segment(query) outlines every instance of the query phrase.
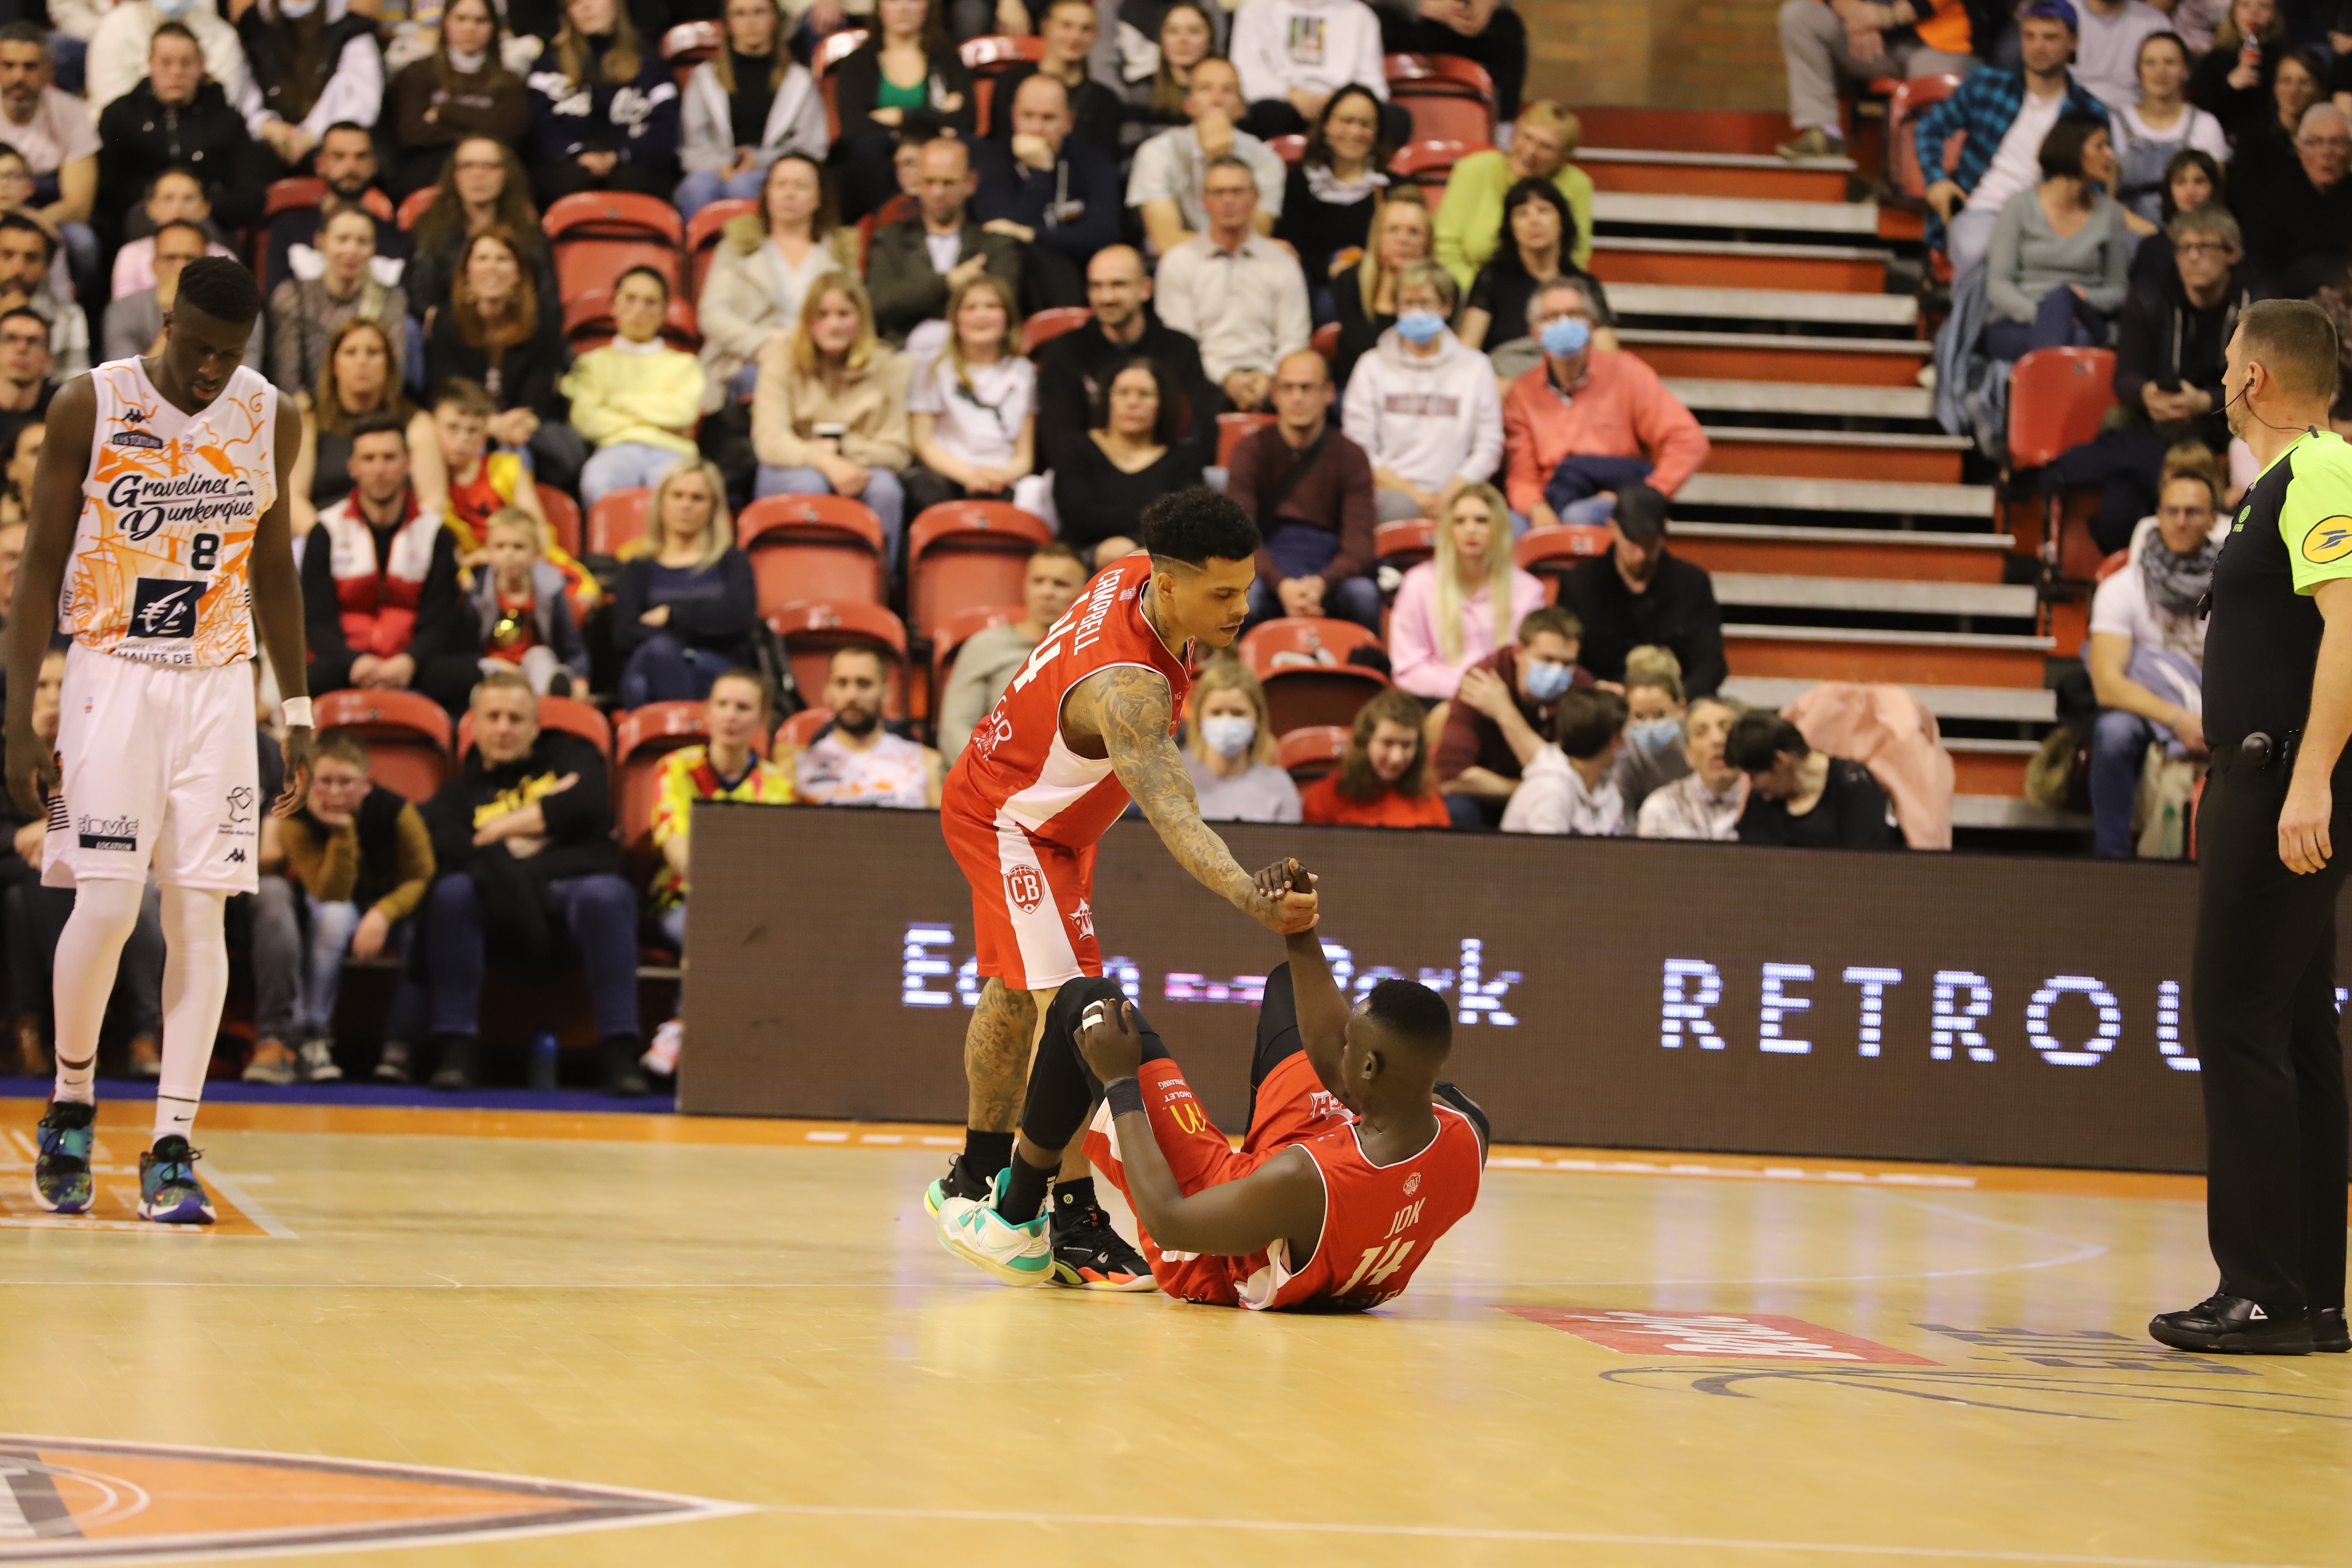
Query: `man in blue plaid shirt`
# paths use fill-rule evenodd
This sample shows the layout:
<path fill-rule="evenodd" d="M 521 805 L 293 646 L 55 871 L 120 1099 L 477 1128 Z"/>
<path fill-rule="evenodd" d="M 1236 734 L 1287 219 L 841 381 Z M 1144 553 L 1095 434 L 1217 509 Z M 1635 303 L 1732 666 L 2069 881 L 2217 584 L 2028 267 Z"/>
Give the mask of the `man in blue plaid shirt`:
<path fill-rule="evenodd" d="M 1966 133 L 1957 167 L 1930 183 L 1925 195 L 1934 212 L 1926 238 L 1945 249 L 1958 276 L 1981 261 L 2001 207 L 2011 196 L 2038 184 L 2041 144 L 2060 118 L 2070 113 L 2109 119 L 2105 105 L 2072 78 L 2067 68 L 2079 35 L 2077 12 L 2069 0 L 2024 0 L 2016 14 L 2022 69 L 2014 73 L 1981 68 L 1969 75 L 1955 92 L 1916 120 L 1914 132 L 1922 170 L 1931 174 L 1943 168 L 1945 145 L 1955 133 Z"/>

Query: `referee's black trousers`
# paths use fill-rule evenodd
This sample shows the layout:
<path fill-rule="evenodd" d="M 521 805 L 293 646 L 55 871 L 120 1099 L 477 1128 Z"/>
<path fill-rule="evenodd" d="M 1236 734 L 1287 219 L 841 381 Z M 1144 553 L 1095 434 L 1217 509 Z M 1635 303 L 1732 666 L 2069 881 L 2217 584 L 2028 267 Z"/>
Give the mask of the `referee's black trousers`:
<path fill-rule="evenodd" d="M 2208 1235 L 2224 1292 L 2275 1308 L 2341 1308 L 2346 1300 L 2347 1102 L 2334 988 L 2338 895 L 2352 867 L 2352 765 L 2338 766 L 2333 785 L 2332 859 L 2321 872 L 2296 876 L 2279 858 L 2275 828 L 2290 779 L 2287 766 L 2217 768 L 2209 777 L 2197 817 L 2200 880 L 2191 1002 L 2208 1132 Z"/>

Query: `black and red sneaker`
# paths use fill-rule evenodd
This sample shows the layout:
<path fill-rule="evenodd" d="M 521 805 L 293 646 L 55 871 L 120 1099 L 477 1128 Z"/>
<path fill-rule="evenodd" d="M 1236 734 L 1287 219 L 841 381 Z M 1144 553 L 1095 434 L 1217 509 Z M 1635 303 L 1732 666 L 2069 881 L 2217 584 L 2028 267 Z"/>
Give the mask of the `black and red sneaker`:
<path fill-rule="evenodd" d="M 1067 1210 L 1056 1204 L 1049 1228 L 1052 1256 L 1051 1284 L 1096 1291 L 1140 1292 L 1157 1289 L 1147 1260 L 1116 1231 L 1107 1212 L 1096 1205 L 1079 1205 Z"/>

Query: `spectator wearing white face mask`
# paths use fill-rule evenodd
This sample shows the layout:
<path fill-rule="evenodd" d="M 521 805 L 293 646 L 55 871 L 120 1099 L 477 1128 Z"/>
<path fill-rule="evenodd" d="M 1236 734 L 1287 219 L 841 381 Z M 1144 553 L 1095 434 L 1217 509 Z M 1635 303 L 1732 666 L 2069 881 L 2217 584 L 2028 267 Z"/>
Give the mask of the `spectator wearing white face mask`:
<path fill-rule="evenodd" d="M 1670 649 L 1645 645 L 1628 652 L 1622 682 L 1629 712 L 1623 748 L 1612 773 L 1630 823 L 1654 791 L 1688 775 L 1691 769 L 1682 752 L 1686 705 L 1678 660 Z"/>
<path fill-rule="evenodd" d="M 1727 701 L 1711 696 L 1694 700 L 1684 720 L 1683 757 L 1689 770 L 1682 779 L 1653 791 L 1638 810 L 1637 836 L 1645 838 L 1732 842 L 1738 839 L 1737 825 L 1747 800 L 1747 776 L 1724 759 L 1725 742 L 1738 712 Z"/>
<path fill-rule="evenodd" d="M 1236 658 L 1225 658 L 1213 662 L 1195 679 L 1184 753 L 1204 820 L 1297 823 L 1301 820 L 1301 797 L 1288 774 L 1275 763 L 1276 747 L 1264 691 L 1255 674 Z"/>

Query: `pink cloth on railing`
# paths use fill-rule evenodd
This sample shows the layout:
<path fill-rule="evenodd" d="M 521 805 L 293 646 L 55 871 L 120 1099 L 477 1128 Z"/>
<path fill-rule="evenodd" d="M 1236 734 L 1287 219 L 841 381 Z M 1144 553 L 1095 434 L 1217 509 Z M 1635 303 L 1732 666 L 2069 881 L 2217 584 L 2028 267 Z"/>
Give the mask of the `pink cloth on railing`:
<path fill-rule="evenodd" d="M 1949 850 L 1952 846 L 1952 806 L 1956 779 L 1954 760 L 1943 746 L 1936 716 L 1911 692 L 1900 685 L 1823 682 L 1804 692 L 1782 711 L 1814 749 L 1864 763 L 1888 795 L 1907 845 L 1914 849 Z"/>

